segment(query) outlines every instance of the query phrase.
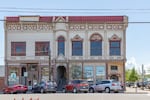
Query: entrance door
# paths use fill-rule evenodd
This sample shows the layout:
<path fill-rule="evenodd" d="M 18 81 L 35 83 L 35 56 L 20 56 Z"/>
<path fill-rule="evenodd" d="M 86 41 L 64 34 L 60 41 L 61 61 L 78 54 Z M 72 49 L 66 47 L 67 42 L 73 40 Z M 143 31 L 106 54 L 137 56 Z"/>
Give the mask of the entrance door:
<path fill-rule="evenodd" d="M 21 70 L 21 84 L 27 85 L 26 82 L 27 82 L 25 74 L 26 70 L 26 67 L 22 67 Z"/>
<path fill-rule="evenodd" d="M 67 80 L 66 75 L 67 77 L 66 72 L 66 68 L 63 66 L 59 66 L 57 69 L 57 89 L 58 91 L 62 91 L 63 88 L 66 84 L 66 78 Z"/>
<path fill-rule="evenodd" d="M 28 84 L 29 86 L 33 85 L 33 84 L 38 82 L 39 77 L 38 72 L 38 64 L 28 64 L 27 68 L 28 74 Z"/>
<path fill-rule="evenodd" d="M 119 80 L 117 75 L 111 75 L 110 79 L 112 79 L 118 81 Z"/>

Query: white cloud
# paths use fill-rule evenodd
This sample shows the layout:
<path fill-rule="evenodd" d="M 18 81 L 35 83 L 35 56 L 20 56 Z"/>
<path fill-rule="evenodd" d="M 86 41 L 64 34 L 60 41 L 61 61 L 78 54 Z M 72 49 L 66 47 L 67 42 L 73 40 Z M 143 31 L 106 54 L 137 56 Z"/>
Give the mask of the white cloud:
<path fill-rule="evenodd" d="M 138 73 L 142 73 L 142 65 L 138 64 L 136 61 L 135 57 L 130 57 L 132 58 L 128 59 L 125 65 L 126 67 L 126 69 L 132 69 L 134 67 L 136 69 Z M 144 66 L 145 74 L 150 74 L 150 64 L 145 64 Z"/>
<path fill-rule="evenodd" d="M 128 61 L 127 59 L 126 65 L 126 69 L 132 69 L 134 66 L 135 68 L 136 69 L 138 65 L 137 66 L 136 59 L 133 57 L 131 57 Z"/>
<path fill-rule="evenodd" d="M 150 74 L 150 64 L 145 64 L 147 65 L 144 65 L 145 74 Z"/>
<path fill-rule="evenodd" d="M 137 64 L 135 57 L 130 57 L 132 58 L 128 59 L 125 66 L 126 66 L 126 69 L 130 69 L 135 68 L 135 71 L 136 69 L 138 73 L 141 74 L 143 72 L 141 71 L 142 69 L 141 70 L 142 66 L 141 68 L 142 65 Z"/>

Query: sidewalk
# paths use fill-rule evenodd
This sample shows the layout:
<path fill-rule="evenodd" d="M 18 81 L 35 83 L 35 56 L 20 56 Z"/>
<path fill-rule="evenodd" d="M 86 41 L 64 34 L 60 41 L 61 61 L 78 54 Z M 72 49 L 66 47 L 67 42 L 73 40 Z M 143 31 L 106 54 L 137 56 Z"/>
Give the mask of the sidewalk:
<path fill-rule="evenodd" d="M 140 88 L 138 88 L 126 87 L 126 91 L 123 92 L 125 93 L 129 93 L 134 94 L 132 93 L 139 94 L 150 94 L 150 90 L 149 89 L 145 89 L 143 90 Z"/>

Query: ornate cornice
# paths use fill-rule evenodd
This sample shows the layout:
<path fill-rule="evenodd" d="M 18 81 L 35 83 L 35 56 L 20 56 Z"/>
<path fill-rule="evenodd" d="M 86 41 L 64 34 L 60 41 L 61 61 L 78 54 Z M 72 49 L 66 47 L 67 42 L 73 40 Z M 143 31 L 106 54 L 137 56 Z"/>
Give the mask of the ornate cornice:
<path fill-rule="evenodd" d="M 53 29 L 53 28 L 52 24 L 42 23 L 7 23 L 6 26 L 6 30 L 9 31 L 49 31 Z"/>
<path fill-rule="evenodd" d="M 62 29 L 58 30 L 60 29 L 55 30 L 55 27 L 52 25 L 55 23 L 50 23 L 36 22 L 32 23 L 34 22 L 31 23 L 25 22 L 22 23 L 18 22 L 10 22 L 6 24 L 6 30 L 9 31 L 48 31 L 52 30 L 57 31 L 67 31 L 65 30 L 60 30 Z M 77 31 L 92 30 L 105 30 L 103 29 L 110 30 L 121 30 L 125 29 L 125 26 L 122 24 L 90 24 L 92 23 L 88 24 L 89 23 L 81 24 L 69 24 L 68 22 L 68 29 L 71 31 Z M 60 20 L 65 21 L 61 19 L 63 18 L 58 18 L 58 20 Z"/>

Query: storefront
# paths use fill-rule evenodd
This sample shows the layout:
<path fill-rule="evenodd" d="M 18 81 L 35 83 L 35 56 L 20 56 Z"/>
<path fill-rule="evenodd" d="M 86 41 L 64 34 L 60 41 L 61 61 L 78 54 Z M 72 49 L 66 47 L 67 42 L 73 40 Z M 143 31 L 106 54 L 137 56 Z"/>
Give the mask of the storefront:
<path fill-rule="evenodd" d="M 19 84 L 19 79 L 20 73 L 19 75 L 20 71 L 20 70 L 18 66 L 9 66 L 8 73 L 8 85 L 10 86 L 15 84 Z"/>

